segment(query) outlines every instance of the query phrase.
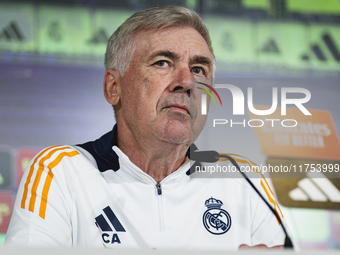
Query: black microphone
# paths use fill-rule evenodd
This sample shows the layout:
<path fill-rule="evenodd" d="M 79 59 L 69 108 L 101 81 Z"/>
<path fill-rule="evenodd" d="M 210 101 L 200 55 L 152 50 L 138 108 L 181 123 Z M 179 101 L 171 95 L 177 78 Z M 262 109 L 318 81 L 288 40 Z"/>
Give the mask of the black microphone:
<path fill-rule="evenodd" d="M 219 160 L 220 156 L 216 151 L 193 151 L 195 152 L 190 152 L 189 156 L 190 160 L 201 162 L 207 162 L 211 163 L 216 162 Z"/>
<path fill-rule="evenodd" d="M 218 152 L 214 151 L 201 151 L 195 150 L 197 151 L 190 152 L 189 158 L 194 161 L 211 163 L 216 162 L 221 158 L 225 158 L 229 160 L 238 170 L 241 174 L 255 191 L 265 203 L 278 220 L 286 236 L 284 246 L 286 248 L 293 248 L 293 245 L 291 240 L 277 212 L 272 208 L 268 202 L 262 195 L 255 186 L 250 180 L 244 172 L 242 172 L 239 166 L 233 158 L 227 155 L 220 155 Z"/>

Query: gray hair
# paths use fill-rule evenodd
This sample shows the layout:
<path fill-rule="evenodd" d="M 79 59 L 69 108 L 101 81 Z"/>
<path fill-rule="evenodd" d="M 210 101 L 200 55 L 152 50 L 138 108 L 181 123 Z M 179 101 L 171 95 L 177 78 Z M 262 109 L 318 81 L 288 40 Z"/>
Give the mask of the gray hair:
<path fill-rule="evenodd" d="M 134 14 L 123 23 L 112 35 L 109 39 L 105 55 L 105 62 L 104 62 L 106 69 L 118 70 L 122 75 L 126 72 L 130 63 L 134 49 L 134 39 L 140 31 L 160 30 L 172 27 L 190 27 L 196 30 L 205 40 L 212 55 L 214 56 L 209 33 L 205 25 L 202 20 L 196 12 L 187 8 L 178 6 L 168 6 L 166 7 L 160 7 L 145 9 Z"/>

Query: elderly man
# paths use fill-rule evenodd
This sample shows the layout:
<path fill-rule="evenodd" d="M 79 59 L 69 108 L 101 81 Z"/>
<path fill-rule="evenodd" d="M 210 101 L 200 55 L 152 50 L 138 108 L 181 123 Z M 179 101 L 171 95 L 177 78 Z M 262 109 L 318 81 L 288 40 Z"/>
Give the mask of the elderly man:
<path fill-rule="evenodd" d="M 190 164 L 187 154 L 190 143 L 198 137 L 206 121 L 205 115 L 199 114 L 197 103 L 190 107 L 190 99 L 194 95 L 189 83 L 192 78 L 212 78 L 215 61 L 208 32 L 202 21 L 196 13 L 183 7 L 165 7 L 144 10 L 133 15 L 119 27 L 109 40 L 105 57 L 106 72 L 104 79 L 104 93 L 107 101 L 114 106 L 117 123 L 113 130 L 95 141 L 76 146 L 56 146 L 45 149 L 34 158 L 25 173 L 19 189 L 14 211 L 5 243 L 25 245 L 102 246 L 113 248 L 184 249 L 236 250 L 242 245 L 275 247 L 283 244 L 284 235 L 276 219 L 257 195 L 242 179 L 212 179 L 190 178 Z"/>

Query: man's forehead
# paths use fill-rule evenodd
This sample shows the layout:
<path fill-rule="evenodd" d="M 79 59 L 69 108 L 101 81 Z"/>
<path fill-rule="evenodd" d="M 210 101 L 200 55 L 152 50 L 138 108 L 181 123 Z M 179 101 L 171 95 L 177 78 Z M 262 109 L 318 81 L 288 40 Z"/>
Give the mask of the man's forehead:
<path fill-rule="evenodd" d="M 172 27 L 159 30 L 153 30 L 143 31 L 139 32 L 135 39 L 137 49 L 139 48 L 144 51 L 144 56 L 148 55 L 148 57 L 152 55 L 157 55 L 158 52 L 165 52 L 167 51 L 175 54 L 181 57 L 188 55 L 192 58 L 199 56 L 204 56 L 213 59 L 212 53 L 211 53 L 207 44 L 203 37 L 194 29 L 189 27 Z M 138 47 L 139 44 L 142 47 Z"/>

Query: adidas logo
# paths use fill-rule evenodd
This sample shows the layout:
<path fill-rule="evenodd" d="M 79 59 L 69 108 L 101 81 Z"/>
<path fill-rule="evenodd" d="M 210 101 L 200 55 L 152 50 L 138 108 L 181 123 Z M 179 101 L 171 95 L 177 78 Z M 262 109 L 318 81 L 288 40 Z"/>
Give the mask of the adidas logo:
<path fill-rule="evenodd" d="M 306 201 L 321 202 L 325 202 L 329 201 L 335 203 L 340 203 L 340 192 L 328 178 L 324 176 L 320 171 L 320 173 L 314 172 L 308 172 L 307 175 L 308 178 L 304 178 L 297 183 L 298 187 L 290 191 L 288 195 L 292 200 L 297 201 Z"/>
<path fill-rule="evenodd" d="M 329 34 L 326 33 L 322 35 L 322 40 L 324 45 L 325 45 L 335 61 L 338 62 L 340 62 L 340 55 L 339 50 L 337 47 L 337 46 L 332 38 Z M 327 60 L 325 53 L 322 50 L 320 46 L 321 45 L 313 44 L 310 47 L 310 48 L 312 52 L 319 61 L 326 62 Z M 301 56 L 301 59 L 305 61 L 309 61 L 310 60 L 310 56 L 307 54 L 305 54 Z"/>
<path fill-rule="evenodd" d="M 98 31 L 94 33 L 93 37 L 89 40 L 89 43 L 94 44 L 106 44 L 109 38 L 107 35 L 106 31 L 103 29 L 99 29 Z"/>
<path fill-rule="evenodd" d="M 266 53 L 280 54 L 280 52 L 279 48 L 276 43 L 273 39 L 269 39 L 269 41 L 264 45 L 263 46 L 260 50 L 261 52 Z"/>
<path fill-rule="evenodd" d="M 101 229 L 104 233 L 102 234 L 102 238 L 103 242 L 107 244 L 109 243 L 113 244 L 116 243 L 120 244 L 121 242 L 117 233 L 113 233 L 113 229 L 117 232 L 126 232 L 124 228 L 112 210 L 108 205 L 107 207 L 103 209 L 104 213 L 105 214 L 101 214 L 95 218 L 95 223 L 97 227 Z"/>
<path fill-rule="evenodd" d="M 24 39 L 25 39 L 16 22 L 12 21 L 5 27 L 1 30 L 0 35 L 0 41 L 4 41 L 2 40 L 9 41 L 24 41 Z"/>

